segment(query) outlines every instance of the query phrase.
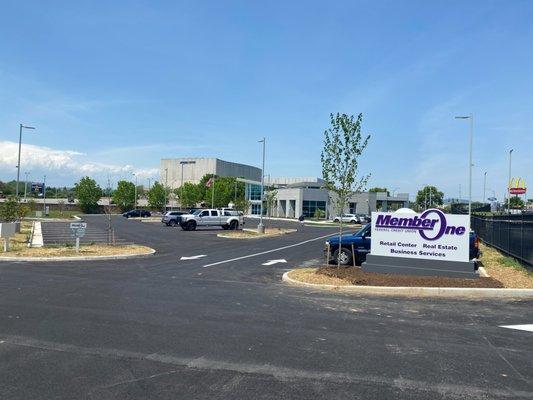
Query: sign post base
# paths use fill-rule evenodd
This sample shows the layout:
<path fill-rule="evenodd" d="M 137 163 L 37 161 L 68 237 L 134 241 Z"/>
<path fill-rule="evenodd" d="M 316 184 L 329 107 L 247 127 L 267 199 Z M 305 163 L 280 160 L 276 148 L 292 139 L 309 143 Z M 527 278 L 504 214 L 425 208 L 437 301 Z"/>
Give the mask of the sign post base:
<path fill-rule="evenodd" d="M 475 279 L 479 277 L 475 269 L 475 263 L 472 261 L 464 262 L 435 260 L 399 257 L 393 257 L 368 254 L 365 261 L 362 265 L 363 272 L 371 272 L 391 274 L 434 276 L 442 276 L 456 278 Z"/>

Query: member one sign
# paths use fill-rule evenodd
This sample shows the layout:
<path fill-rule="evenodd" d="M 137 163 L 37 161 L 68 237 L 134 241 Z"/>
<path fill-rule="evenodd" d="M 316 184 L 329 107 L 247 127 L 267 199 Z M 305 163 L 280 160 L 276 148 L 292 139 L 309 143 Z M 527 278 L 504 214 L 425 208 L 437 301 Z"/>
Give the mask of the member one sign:
<path fill-rule="evenodd" d="M 450 261 L 469 261 L 469 247 L 470 221 L 468 215 L 457 215 L 445 214 L 441 211 L 436 209 L 430 209 L 420 214 L 414 213 L 399 213 L 373 212 L 371 226 L 371 254 L 385 256 Z"/>
<path fill-rule="evenodd" d="M 72 222 L 74 223 L 70 223 L 70 227 L 71 233 L 74 237 L 80 238 L 85 236 L 85 232 L 87 224 L 88 223 L 82 222 Z"/>

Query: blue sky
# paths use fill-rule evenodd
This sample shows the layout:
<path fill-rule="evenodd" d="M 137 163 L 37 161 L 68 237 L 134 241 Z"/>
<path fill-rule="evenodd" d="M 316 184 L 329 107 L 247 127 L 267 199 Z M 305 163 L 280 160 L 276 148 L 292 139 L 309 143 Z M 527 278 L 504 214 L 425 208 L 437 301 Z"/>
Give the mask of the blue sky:
<path fill-rule="evenodd" d="M 136 171 L 142 177 L 157 176 L 160 157 L 211 156 L 259 166 L 261 150 L 257 139 L 267 136 L 267 161 L 265 173 L 275 176 L 321 176 L 320 154 L 324 129 L 328 127 L 330 111 L 364 115 L 363 131 L 373 136 L 360 165 L 362 173 L 373 173 L 369 186 L 385 186 L 414 194 L 424 183 L 434 184 L 450 196 L 458 196 L 460 184 L 464 198 L 467 190 L 468 122 L 453 119 L 454 115 L 474 113 L 475 119 L 473 199 L 482 199 L 483 172 L 487 170 L 487 187 L 501 197 L 506 185 L 508 149 L 514 148 L 513 174 L 532 182 L 533 114 L 533 1 L 278 1 L 259 2 L 231 1 L 107 2 L 3 1 L 0 17 L 0 180 L 12 179 L 16 173 L 16 145 L 19 122 L 37 126 L 36 133 L 25 133 L 22 171 L 30 171 L 34 180 L 46 173 L 50 184 L 71 184 L 87 173 L 104 183 L 109 172 L 113 182 Z"/>

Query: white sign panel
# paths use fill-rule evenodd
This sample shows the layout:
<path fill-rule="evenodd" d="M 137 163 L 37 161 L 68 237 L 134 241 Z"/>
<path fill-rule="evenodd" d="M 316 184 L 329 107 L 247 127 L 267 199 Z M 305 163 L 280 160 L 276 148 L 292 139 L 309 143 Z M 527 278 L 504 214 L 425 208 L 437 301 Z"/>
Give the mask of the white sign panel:
<path fill-rule="evenodd" d="M 448 261 L 469 261 L 469 248 L 470 220 L 468 215 L 459 215 L 445 214 L 441 211 L 436 209 L 429 209 L 420 214 L 414 213 L 401 213 L 373 212 L 371 226 L 371 254 L 384 256 L 426 259 Z"/>
<path fill-rule="evenodd" d="M 71 233 L 74 236 L 78 238 L 83 237 L 85 236 L 85 232 L 87 224 L 88 223 L 82 222 L 78 222 L 74 223 L 70 223 L 70 227 Z"/>

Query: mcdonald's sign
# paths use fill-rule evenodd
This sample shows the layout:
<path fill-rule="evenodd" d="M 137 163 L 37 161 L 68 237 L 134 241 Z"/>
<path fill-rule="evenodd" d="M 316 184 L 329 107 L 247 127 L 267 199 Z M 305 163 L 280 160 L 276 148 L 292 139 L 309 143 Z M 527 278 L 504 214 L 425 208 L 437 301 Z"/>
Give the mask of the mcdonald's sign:
<path fill-rule="evenodd" d="M 520 178 L 512 178 L 510 182 L 509 183 L 509 193 L 515 195 L 525 194 L 527 190 L 526 187 L 524 179 Z"/>

